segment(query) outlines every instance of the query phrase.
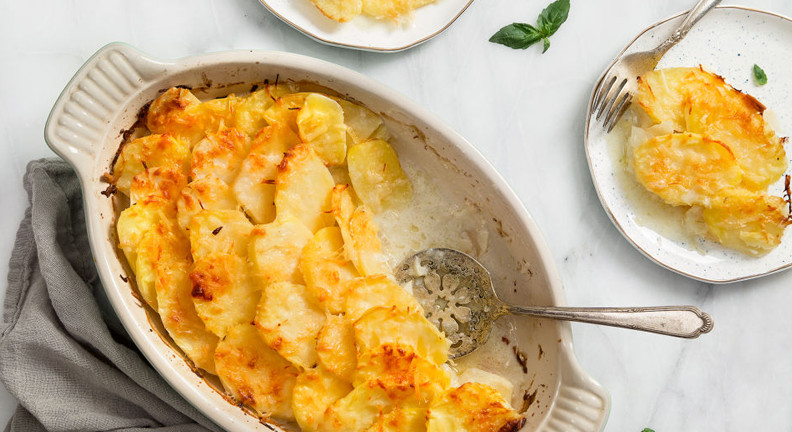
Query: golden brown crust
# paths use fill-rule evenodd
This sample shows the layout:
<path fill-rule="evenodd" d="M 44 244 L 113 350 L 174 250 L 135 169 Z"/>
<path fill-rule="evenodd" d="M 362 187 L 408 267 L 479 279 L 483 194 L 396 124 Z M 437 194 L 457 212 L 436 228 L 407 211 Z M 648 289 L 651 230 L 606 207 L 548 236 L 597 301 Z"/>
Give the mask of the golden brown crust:
<path fill-rule="evenodd" d="M 111 186 L 130 196 L 133 205 L 122 212 L 117 227 L 120 245 L 136 275 L 141 298 L 159 311 L 161 320 L 175 342 L 197 367 L 216 374 L 235 403 L 255 409 L 263 418 L 296 419 L 305 431 L 424 432 L 429 405 L 447 390 L 451 379 L 446 367 L 449 341 L 427 321 L 415 299 L 387 276 L 392 272 L 383 256 L 372 209 L 360 203 L 350 184 L 355 184 L 343 165 L 347 142 L 370 150 L 358 154 L 359 168 L 374 168 L 363 188 L 382 186 L 383 191 L 366 190 L 380 203 L 401 202 L 411 196 L 411 187 L 399 166 L 398 157 L 388 143 L 379 139 L 389 136 L 379 117 L 369 110 L 332 96 L 307 93 L 289 93 L 289 88 L 275 84 L 242 97 L 233 96 L 201 102 L 186 88 L 171 88 L 151 104 L 145 119 L 153 134 L 126 144 L 117 157 Z M 325 165 L 337 165 L 332 174 Z"/>
<path fill-rule="evenodd" d="M 766 107 L 753 97 L 737 90 L 726 83 L 723 77 L 707 72 L 700 66 L 696 68 L 675 68 L 652 71 L 639 78 L 638 102 L 655 123 L 670 123 L 676 133 L 651 138 L 635 147 L 632 153 L 633 171 L 641 184 L 671 205 L 693 205 L 686 218 L 705 226 L 702 232 L 727 247 L 755 256 L 769 252 L 779 244 L 788 220 L 781 197 L 766 197 L 768 186 L 778 181 L 787 169 L 788 161 L 784 145 L 788 139 L 776 136 L 763 116 Z"/>
<path fill-rule="evenodd" d="M 464 430 L 470 432 L 487 432 L 516 431 L 524 425 L 525 419 L 510 408 L 507 402 L 503 400 L 496 391 L 484 385 L 476 383 L 466 383 L 459 387 L 448 391 L 441 397 L 435 400 L 430 407 L 427 428 L 427 432 L 438 432 L 450 430 Z"/>

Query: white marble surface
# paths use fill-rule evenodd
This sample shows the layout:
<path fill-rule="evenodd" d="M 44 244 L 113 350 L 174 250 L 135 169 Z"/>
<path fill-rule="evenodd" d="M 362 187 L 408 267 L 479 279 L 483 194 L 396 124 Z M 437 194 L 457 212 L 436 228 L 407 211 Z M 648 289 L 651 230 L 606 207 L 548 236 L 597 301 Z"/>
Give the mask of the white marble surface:
<path fill-rule="evenodd" d="M 617 329 L 573 324 L 577 354 L 584 368 L 612 393 L 612 411 L 606 431 L 638 432 L 648 426 L 659 432 L 696 431 L 789 430 L 792 423 L 792 336 L 790 272 L 726 286 L 711 286 L 667 272 L 638 253 L 619 234 L 601 208 L 591 182 L 583 148 L 585 106 L 594 81 L 613 56 L 645 26 L 691 6 L 692 0 L 638 2 L 631 0 L 573 1 L 569 20 L 553 38 L 551 49 L 542 55 L 538 47 L 515 51 L 486 42 L 490 35 L 510 21 L 533 21 L 547 2 L 535 0 L 477 0 L 451 28 L 428 43 L 399 54 L 364 53 L 320 45 L 277 20 L 255 0 L 145 0 L 134 2 L 111 0 L 56 1 L 52 0 L 0 1 L 0 192 L 4 209 L 0 218 L 0 273 L 5 274 L 17 225 L 27 205 L 21 179 L 28 160 L 53 155 L 43 142 L 42 131 L 50 107 L 71 76 L 93 52 L 110 41 L 124 41 L 156 57 L 173 58 L 228 49 L 282 50 L 317 57 L 355 69 L 400 91 L 436 113 L 485 154 L 517 192 L 542 229 L 558 264 L 570 304 L 595 306 L 695 304 L 713 315 L 716 330 L 694 341 L 682 340 Z M 746 0 L 745 5 L 792 16 L 792 3 L 784 0 Z M 9 418 L 17 402 L 0 386 L 0 425 Z M 8 287 L 4 279 L 0 285 L 0 298 Z"/>

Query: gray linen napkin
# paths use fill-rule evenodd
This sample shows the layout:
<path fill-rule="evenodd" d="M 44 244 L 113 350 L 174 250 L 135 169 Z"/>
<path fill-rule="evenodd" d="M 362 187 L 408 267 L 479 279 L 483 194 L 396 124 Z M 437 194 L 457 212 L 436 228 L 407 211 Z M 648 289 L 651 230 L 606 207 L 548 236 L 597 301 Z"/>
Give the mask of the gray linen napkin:
<path fill-rule="evenodd" d="M 6 427 L 5 431 L 186 431 L 217 431 L 221 430 L 191 406 L 166 383 L 138 352 L 112 311 L 99 281 L 89 248 L 78 178 L 64 160 L 44 159 L 29 163 L 24 185 L 30 199 L 30 205 L 20 226 L 10 262 L 3 321 L 0 325 L 0 381 L 21 403 Z"/>

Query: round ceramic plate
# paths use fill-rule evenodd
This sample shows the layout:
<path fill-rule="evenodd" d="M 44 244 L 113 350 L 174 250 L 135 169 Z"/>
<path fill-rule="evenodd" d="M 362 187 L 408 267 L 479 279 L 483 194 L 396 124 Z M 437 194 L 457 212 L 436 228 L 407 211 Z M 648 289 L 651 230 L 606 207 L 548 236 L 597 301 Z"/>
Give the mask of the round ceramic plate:
<path fill-rule="evenodd" d="M 400 24 L 385 20 L 378 20 L 361 15 L 346 23 L 339 23 L 324 16 L 313 4 L 310 0 L 259 0 L 262 4 L 281 20 L 310 37 L 320 42 L 332 45 L 363 50 L 381 52 L 396 52 L 415 46 L 428 40 L 445 30 L 466 10 L 473 0 L 437 0 L 433 3 L 417 9 Z"/>
<path fill-rule="evenodd" d="M 618 127 L 608 135 L 591 115 L 590 102 L 586 133 L 586 150 L 594 184 L 604 208 L 617 227 L 635 247 L 655 262 L 685 276 L 711 283 L 726 283 L 758 277 L 789 268 L 792 264 L 792 234 L 786 233 L 780 246 L 766 255 L 756 258 L 725 248 L 714 242 L 682 235 L 681 211 L 646 199 L 646 193 L 626 171 L 622 158 L 625 134 L 621 135 Z M 680 43 L 669 51 L 659 63 L 658 68 L 701 65 L 707 70 L 724 77 L 727 83 L 755 97 L 770 109 L 778 121 L 774 122 L 766 115 L 779 136 L 790 136 L 792 131 L 792 71 L 788 62 L 792 55 L 792 20 L 772 13 L 736 7 L 718 7 L 703 18 Z M 651 49 L 667 38 L 684 18 L 680 15 L 655 24 L 642 32 L 620 55 Z M 766 85 L 758 86 L 753 79 L 752 70 L 755 63 L 763 68 L 769 78 Z M 784 189 L 783 179 L 770 187 L 768 193 L 782 197 Z M 792 155 L 792 147 L 787 146 L 787 156 Z"/>

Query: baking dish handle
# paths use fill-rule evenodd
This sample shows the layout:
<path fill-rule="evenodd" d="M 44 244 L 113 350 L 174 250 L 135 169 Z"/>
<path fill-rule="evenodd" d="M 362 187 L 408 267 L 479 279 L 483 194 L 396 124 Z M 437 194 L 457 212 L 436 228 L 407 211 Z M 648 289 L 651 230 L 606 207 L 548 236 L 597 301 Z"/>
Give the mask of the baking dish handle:
<path fill-rule="evenodd" d="M 610 397 L 606 390 L 583 370 L 574 357 L 571 345 L 571 337 L 567 337 L 563 343 L 569 346 L 560 359 L 560 381 L 555 400 L 550 406 L 547 416 L 537 430 L 541 432 L 567 432 L 572 431 L 599 432 L 604 430 L 610 411 L 611 406 Z M 567 327 L 567 336 L 569 336 L 569 327 Z"/>
<path fill-rule="evenodd" d="M 110 115 L 120 112 L 120 108 L 150 80 L 167 68 L 167 64 L 149 58 L 130 46 L 122 43 L 111 43 L 96 52 L 78 71 L 67 85 L 57 100 L 48 118 L 45 128 L 45 140 L 52 150 L 71 164 L 81 177 L 89 176 L 95 164 L 96 156 L 104 141 Z"/>

